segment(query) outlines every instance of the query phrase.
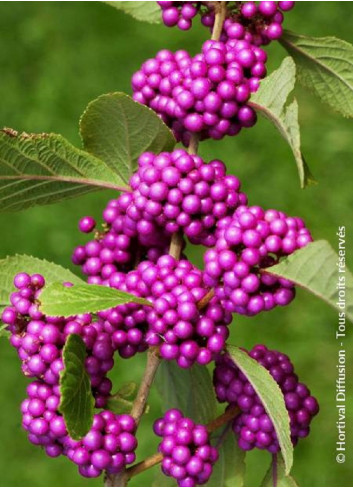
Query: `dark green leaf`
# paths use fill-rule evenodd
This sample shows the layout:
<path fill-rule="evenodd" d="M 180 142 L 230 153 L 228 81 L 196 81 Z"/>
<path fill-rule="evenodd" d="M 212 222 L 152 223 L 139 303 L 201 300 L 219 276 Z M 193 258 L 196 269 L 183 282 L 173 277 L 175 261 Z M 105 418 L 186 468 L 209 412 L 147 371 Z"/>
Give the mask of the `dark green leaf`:
<path fill-rule="evenodd" d="M 300 131 L 298 119 L 298 105 L 296 100 L 289 101 L 289 96 L 294 88 L 296 77 L 295 65 L 291 57 L 287 57 L 283 61 L 279 69 L 275 71 L 261 82 L 260 90 L 251 97 L 250 105 L 257 111 L 271 122 L 275 126 L 291 148 L 297 165 L 301 187 L 303 188 L 308 185 L 315 183 L 301 151 L 301 144 Z"/>
<path fill-rule="evenodd" d="M 9 304 L 9 296 L 15 289 L 13 282 L 15 275 L 21 272 L 32 274 L 38 273 L 43 275 L 46 281 L 46 285 L 49 285 L 55 282 L 64 282 L 68 281 L 75 284 L 84 284 L 84 281 L 75 275 L 70 271 L 58 265 L 51 262 L 26 255 L 14 255 L 1 260 L 0 261 L 0 311 L 7 304 Z"/>
<path fill-rule="evenodd" d="M 123 180 L 115 173 L 104 162 L 85 152 L 76 148 L 61 136 L 53 134 L 19 134 L 15 131 L 10 129 L 0 130 L 0 207 L 2 211 L 16 211 L 36 205 L 43 205 L 50 204 L 81 195 L 90 191 L 105 188 L 120 190 L 125 188 Z"/>
<path fill-rule="evenodd" d="M 147 305 L 152 305 L 146 300 L 116 289 L 99 285 L 76 285 L 72 287 L 67 287 L 59 283 L 55 283 L 47 287 L 45 287 L 40 295 L 41 311 L 47 315 L 68 317 L 74 315 L 88 313 L 93 313 L 106 310 L 121 304 L 131 303 L 132 302 Z"/>
<path fill-rule="evenodd" d="M 91 428 L 93 422 L 94 404 L 94 399 L 91 390 L 91 385 L 89 376 L 86 371 L 84 366 L 86 354 L 86 348 L 84 343 L 80 336 L 72 334 L 68 336 L 63 351 L 64 370 L 60 373 L 60 386 L 61 400 L 59 410 L 63 415 L 69 435 L 75 440 L 83 438 Z"/>
<path fill-rule="evenodd" d="M 130 15 L 136 19 L 141 21 L 145 21 L 151 23 L 161 23 L 161 9 L 158 4 L 154 1 L 143 1 L 145 2 L 137 1 L 106 1 L 104 2 L 120 10 L 121 10 Z"/>
<path fill-rule="evenodd" d="M 206 486 L 211 487 L 244 487 L 245 467 L 245 458 L 246 452 L 240 449 L 238 445 L 231 427 L 231 422 L 227 425 L 219 429 L 212 437 L 212 444 L 217 447 L 219 454 L 219 458 L 214 466 L 212 475 Z"/>
<path fill-rule="evenodd" d="M 353 117 L 353 46 L 347 42 L 333 37 L 328 37 L 318 38 L 299 35 L 292 32 L 286 31 L 280 41 L 296 62 L 299 81 L 333 109 L 347 117 Z"/>
<path fill-rule="evenodd" d="M 123 93 L 118 92 L 110 94 L 103 95 L 90 103 L 82 116 L 80 123 L 81 136 L 86 150 L 104 161 L 121 180 L 127 182 L 137 167 L 137 159 L 143 152 L 150 151 L 157 153 L 172 150 L 176 142 L 171 132 L 155 112 L 143 105 L 134 101 L 131 97 Z"/>
<path fill-rule="evenodd" d="M 181 409 L 185 416 L 191 417 L 196 423 L 206 423 L 215 418 L 217 413 L 217 404 L 210 375 L 206 367 L 195 364 L 191 369 L 182 369 L 173 361 L 163 361 L 157 372 L 155 383 L 160 395 L 162 399 L 163 410 L 167 410 L 171 408 L 177 408 Z"/>
<path fill-rule="evenodd" d="M 344 266 L 344 272 L 340 273 L 338 268 L 339 258 L 337 254 L 328 242 L 321 240 L 309 244 L 309 245 L 297 251 L 273 267 L 266 269 L 266 272 L 285 278 L 304 288 L 340 311 L 344 310 L 336 305 L 339 299 L 337 287 L 339 274 L 342 278 L 340 284 L 342 289 L 344 285 L 345 305 L 345 312 L 347 317 L 353 322 L 353 277 L 350 271 Z M 345 264 L 344 255 L 341 259 L 341 263 Z"/>
<path fill-rule="evenodd" d="M 271 465 L 260 487 L 298 487 L 295 481 L 291 475 L 286 475 L 285 468 L 282 456 L 278 454 L 273 457 Z"/>
<path fill-rule="evenodd" d="M 234 346 L 228 346 L 227 350 L 233 361 L 247 378 L 259 397 L 264 407 L 274 426 L 281 450 L 285 465 L 286 474 L 289 474 L 293 463 L 293 447 L 290 435 L 290 422 L 288 412 L 286 408 L 283 395 L 278 385 L 269 372 L 262 366 L 245 352 L 239 348 Z"/>

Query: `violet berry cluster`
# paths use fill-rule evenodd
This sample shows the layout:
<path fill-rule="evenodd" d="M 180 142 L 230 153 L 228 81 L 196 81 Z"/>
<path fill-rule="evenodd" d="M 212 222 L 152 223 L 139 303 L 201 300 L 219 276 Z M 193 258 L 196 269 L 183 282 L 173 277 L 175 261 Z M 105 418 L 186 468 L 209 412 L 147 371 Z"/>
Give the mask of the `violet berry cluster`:
<path fill-rule="evenodd" d="M 155 58 L 148 59 L 132 77 L 133 98 L 137 101 L 153 109 L 173 131 L 177 140 L 188 146 L 192 134 L 197 134 L 200 140 L 209 138 L 220 139 L 227 135 L 232 136 L 236 135 L 245 127 L 252 127 L 256 122 L 256 113 L 248 102 L 252 93 L 258 91 L 261 79 L 267 75 L 266 67 L 267 53 L 260 47 L 280 38 L 283 32 L 282 24 L 284 19 L 283 12 L 293 9 L 294 2 L 261 1 L 258 6 L 255 2 L 227 2 L 226 18 L 218 40 L 209 40 L 205 42 L 200 53 L 192 57 L 184 49 L 173 53 L 167 50 L 160 51 Z M 216 14 L 213 2 L 158 2 L 162 10 L 163 22 L 168 26 L 176 25 L 183 30 L 189 29 L 196 14 L 202 11 L 202 23 L 213 30 Z"/>
<path fill-rule="evenodd" d="M 135 459 L 135 451 L 137 444 L 135 433 L 136 427 L 134 419 L 129 415 L 116 415 L 109 411 L 102 411 L 94 416 L 92 427 L 83 439 L 78 441 L 71 438 L 68 434 L 63 416 L 59 414 L 58 410 L 60 402 L 60 390 L 58 386 L 50 386 L 44 382 L 34 381 L 27 388 L 27 397 L 21 404 L 22 418 L 22 426 L 28 433 L 28 438 L 31 443 L 43 447 L 47 455 L 54 458 L 63 455 L 76 464 L 81 475 L 90 478 L 100 476 L 104 469 L 109 473 L 118 473 L 127 465 L 133 463 Z"/>
<path fill-rule="evenodd" d="M 223 307 L 229 311 L 252 316 L 272 309 L 277 306 L 286 306 L 295 298 L 295 289 L 293 283 L 266 273 L 266 269 L 278 263 L 281 258 L 288 256 L 297 250 L 304 247 L 312 241 L 312 237 L 303 220 L 296 217 L 288 217 L 285 213 L 275 210 L 264 210 L 258 206 L 239 206 L 235 212 L 232 218 L 226 218 L 218 222 L 217 242 L 214 248 L 206 251 L 204 256 L 205 266 L 205 281 L 208 286 L 214 287 L 216 296 L 221 300 Z"/>
<path fill-rule="evenodd" d="M 160 356 L 167 360 L 176 360 L 180 368 L 190 368 L 195 362 L 204 365 L 209 363 L 223 350 L 229 334 L 228 326 L 232 319 L 231 314 L 225 311 L 216 297 L 211 298 L 201 310 L 199 304 L 210 290 L 203 284 L 203 273 L 185 259 L 177 260 L 170 255 L 163 255 L 155 264 L 149 261 L 142 261 L 136 269 L 126 274 L 115 274 L 112 278 L 111 286 L 149 300 L 152 306 L 127 304 L 99 313 L 107 332 L 111 332 L 113 344 L 124 357 L 128 357 L 149 347 L 160 346 Z"/>
<path fill-rule="evenodd" d="M 247 196 L 240 192 L 241 183 L 236 176 L 226 174 L 226 165 L 219 160 L 213 160 L 207 164 L 198 156 L 189 154 L 184 150 L 178 149 L 170 153 L 165 152 L 157 155 L 152 153 L 143 153 L 138 160 L 138 171 L 130 178 L 130 185 L 132 189 L 131 205 L 127 208 L 127 215 L 136 222 L 137 227 L 143 220 L 150 225 L 150 234 L 154 235 L 161 227 L 170 235 L 177 232 L 181 232 L 187 236 L 192 243 L 208 246 L 215 246 L 215 233 L 218 220 L 231 215 L 239 205 L 247 203 Z"/>
<path fill-rule="evenodd" d="M 232 40 L 227 43 L 209 40 L 203 44 L 201 53 L 191 58 L 186 51 L 180 50 L 175 53 L 165 50 L 160 51 L 155 58 L 145 61 L 140 70 L 132 76 L 133 99 L 153 109 L 173 131 L 176 138 L 188 146 L 192 134 L 197 133 L 200 140 L 209 138 L 220 139 L 227 135 L 232 136 L 238 134 L 243 127 L 252 127 L 256 121 L 256 112 L 248 103 L 251 93 L 258 89 L 260 80 L 266 75 L 267 54 L 264 50 L 245 41 Z"/>
<path fill-rule="evenodd" d="M 167 27 L 171 27 L 176 26 L 182 30 L 189 30 L 192 26 L 192 21 L 198 13 L 201 5 L 206 2 L 193 2 L 171 1 L 157 1 L 158 5 L 161 7 L 162 13 L 162 18 L 163 22 Z"/>
<path fill-rule="evenodd" d="M 183 487 L 192 487 L 207 483 L 212 473 L 213 467 L 218 458 L 218 452 L 216 448 L 211 446 L 208 432 L 206 426 L 194 423 L 190 418 L 185 418 L 180 410 L 176 409 L 171 409 L 165 413 L 163 417 L 155 421 L 153 429 L 156 435 L 163 438 L 158 449 L 163 456 L 162 465 L 162 470 L 164 474 L 177 480 L 178 486 Z"/>
<path fill-rule="evenodd" d="M 223 354 L 217 359 L 214 374 L 214 387 L 219 402 L 225 402 L 232 406 L 238 406 L 240 413 L 233 422 L 233 430 L 237 438 L 240 448 L 247 451 L 255 448 L 264 449 L 276 454 L 280 449 L 278 441 L 273 424 L 254 389 L 246 377 L 238 368 L 227 354 Z M 300 383 L 288 356 L 275 350 L 269 350 L 265 345 L 256 345 L 248 354 L 267 370 L 278 384 L 284 396 L 285 404 L 289 414 L 292 442 L 295 446 L 299 439 L 307 437 L 310 431 L 310 423 L 319 410 L 318 403 L 304 383 Z"/>
<path fill-rule="evenodd" d="M 227 2 L 227 13 L 221 40 L 225 41 L 230 38 L 245 39 L 256 45 L 266 44 L 281 37 L 283 33 L 283 29 L 282 25 L 284 20 L 283 12 L 291 11 L 295 4 L 294 1 L 263 1 L 257 2 L 252 1 L 246 2 Z M 165 26 L 170 27 L 176 26 L 182 30 L 189 30 L 192 26 L 192 21 L 199 12 L 201 15 L 201 22 L 205 27 L 213 28 L 215 20 L 215 11 L 213 2 L 189 2 L 167 1 L 156 2 L 160 5 L 162 12 L 162 19 Z"/>

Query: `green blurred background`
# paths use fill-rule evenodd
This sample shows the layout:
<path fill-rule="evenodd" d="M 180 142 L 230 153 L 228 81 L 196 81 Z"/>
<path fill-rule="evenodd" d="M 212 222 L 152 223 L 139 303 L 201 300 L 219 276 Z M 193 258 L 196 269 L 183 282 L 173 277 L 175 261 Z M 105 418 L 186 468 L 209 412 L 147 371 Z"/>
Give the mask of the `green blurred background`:
<path fill-rule="evenodd" d="M 137 22 L 109 6 L 99 2 L 0 2 L 0 94 L 0 125 L 31 132 L 58 132 L 79 146 L 78 120 L 88 102 L 103 93 L 120 90 L 130 93 L 129 80 L 144 60 L 163 47 L 173 50 L 184 48 L 195 54 L 208 34 L 199 25 L 186 34 L 176 30 Z M 201 144 L 200 153 L 207 158 L 222 158 L 241 179 L 251 202 L 268 208 L 277 207 L 290 214 L 303 216 L 316 239 L 326 239 L 337 248 L 336 230 L 339 225 L 347 225 L 348 253 L 353 231 L 352 213 L 353 195 L 352 123 L 334 114 L 304 90 L 297 86 L 304 155 L 320 185 L 300 191 L 294 160 L 286 144 L 267 121 L 260 120 L 256 127 L 235 138 Z M 321 403 L 320 415 L 313 421 L 311 437 L 301 442 L 295 452 L 294 476 L 301 486 L 350 486 L 353 480 L 352 449 L 352 431 L 347 425 L 347 463 L 340 465 L 335 462 L 336 425 L 335 396 L 336 365 L 338 345 L 335 339 L 337 313 L 305 292 L 299 291 L 296 301 L 286 309 L 278 309 L 254 319 L 237 317 L 232 328 L 232 343 L 249 347 L 261 342 L 288 353 L 295 363 L 298 374 L 310 387 Z M 29 444 L 21 428 L 19 405 L 25 394 L 26 381 L 20 373 L 19 360 L 3 338 L 0 343 L 0 370 L 2 374 L 0 419 L 0 481 L 2 486 L 101 486 L 102 480 L 85 481 L 79 477 L 74 466 L 64 458 L 48 459 L 40 449 Z M 70 258 L 72 248 L 83 241 L 77 229 L 77 221 L 83 215 L 93 215 L 99 220 L 104 204 L 112 194 L 101 192 L 53 206 L 32 209 L 15 214 L 0 214 L 0 256 L 23 252 L 71 267 Z M 300 33 L 317 36 L 335 35 L 352 42 L 353 2 L 320 2 L 298 2 L 295 10 L 287 15 L 286 27 Z M 158 395 L 152 390 L 151 411 L 141 424 L 139 458 L 151 454 L 157 443 L 151 433 L 151 422 L 160 412 Z M 116 385 L 125 381 L 139 382 L 145 359 L 141 356 L 129 361 L 118 361 L 114 374 Z M 269 463 L 269 454 L 252 452 L 248 455 L 249 467 L 246 485 L 259 485 Z M 278 66 L 285 53 L 279 45 L 269 47 L 271 70 Z M 131 485 L 151 486 L 158 471 L 154 470 L 135 479 Z M 347 357 L 348 375 L 352 375 L 352 354 Z M 200 265 L 200 258 L 190 249 L 190 258 Z M 345 346 L 352 348 L 352 338 L 349 334 Z M 348 265 L 353 268 L 353 253 L 349 254 Z M 348 403 L 353 404 L 351 388 Z M 350 427 L 353 419 L 350 407 Z"/>

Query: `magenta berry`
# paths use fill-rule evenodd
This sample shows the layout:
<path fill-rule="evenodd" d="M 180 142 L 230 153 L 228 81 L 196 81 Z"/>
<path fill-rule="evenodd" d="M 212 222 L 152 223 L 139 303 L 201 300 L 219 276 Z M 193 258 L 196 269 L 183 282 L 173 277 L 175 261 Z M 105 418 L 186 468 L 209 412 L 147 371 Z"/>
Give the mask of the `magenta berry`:
<path fill-rule="evenodd" d="M 79 224 L 79 230 L 84 233 L 88 233 L 92 232 L 96 225 L 96 223 L 94 219 L 92 217 L 88 216 L 80 219 Z"/>

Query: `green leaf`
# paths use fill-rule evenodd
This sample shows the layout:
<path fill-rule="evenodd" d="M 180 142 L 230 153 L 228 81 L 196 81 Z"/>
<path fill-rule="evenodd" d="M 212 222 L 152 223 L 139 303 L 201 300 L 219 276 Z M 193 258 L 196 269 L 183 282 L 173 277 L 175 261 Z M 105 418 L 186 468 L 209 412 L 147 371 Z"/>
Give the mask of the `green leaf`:
<path fill-rule="evenodd" d="M 30 256 L 26 255 L 14 255 L 1 260 L 0 261 L 0 310 L 9 304 L 9 296 L 15 289 L 13 282 L 15 275 L 21 272 L 25 272 L 29 274 L 33 274 L 38 273 L 44 276 L 47 285 L 60 281 L 60 282 L 64 282 L 68 281 L 76 285 L 84 284 L 83 280 L 72 273 L 71 271 L 51 262 Z"/>
<path fill-rule="evenodd" d="M 162 399 L 163 410 L 167 410 L 173 408 L 179 408 L 185 416 L 191 417 L 196 423 L 206 423 L 215 418 L 217 414 L 217 404 L 210 375 L 206 367 L 202 366 L 196 364 L 189 369 L 182 369 L 173 361 L 163 361 L 157 372 L 155 383 L 158 391 Z"/>
<path fill-rule="evenodd" d="M 334 110 L 347 117 L 353 117 L 353 47 L 350 43 L 334 37 L 328 37 L 318 38 L 299 35 L 292 32 L 286 31 L 280 41 L 296 62 L 299 82 L 309 89 Z"/>
<path fill-rule="evenodd" d="M 310 171 L 301 151 L 301 144 L 300 131 L 298 119 L 298 105 L 295 99 L 289 102 L 288 98 L 294 88 L 296 79 L 296 73 L 294 61 L 290 57 L 286 57 L 279 68 L 262 81 L 259 90 L 252 97 L 250 101 L 250 105 L 274 125 L 289 145 L 292 151 L 297 165 L 301 187 L 316 183 Z"/>
<path fill-rule="evenodd" d="M 279 454 L 273 456 L 272 462 L 270 467 L 260 487 L 299 487 L 295 481 L 291 475 L 286 475 L 285 468 L 282 456 Z"/>
<path fill-rule="evenodd" d="M 94 400 L 91 389 L 91 385 L 89 376 L 85 369 L 86 347 L 81 337 L 72 333 L 67 339 L 63 351 L 64 370 L 60 374 L 60 386 L 61 400 L 59 410 L 63 415 L 67 429 L 69 434 L 74 440 L 78 440 L 84 437 L 90 429 L 93 423 L 94 405 Z"/>
<path fill-rule="evenodd" d="M 244 487 L 245 468 L 245 460 L 246 452 L 240 449 L 238 445 L 231 427 L 231 422 L 227 425 L 219 429 L 212 438 L 212 444 L 217 447 L 219 454 L 219 458 L 214 466 L 211 478 L 209 480 L 206 486 L 211 487 Z"/>
<path fill-rule="evenodd" d="M 171 151 L 176 143 L 172 133 L 155 112 L 143 105 L 134 101 L 131 97 L 123 93 L 118 92 L 110 94 L 103 95 L 90 103 L 81 118 L 80 125 L 80 130 L 85 150 L 103 160 L 114 173 L 118 174 L 122 181 L 127 182 L 137 167 L 137 159 L 143 152 L 150 151 L 157 153 L 164 151 Z"/>
<path fill-rule="evenodd" d="M 61 136 L 53 134 L 20 134 L 11 129 L 5 129 L 0 132 L 0 207 L 2 211 L 16 211 L 36 205 L 47 205 L 84 194 L 90 191 L 106 188 L 120 190 L 124 189 L 124 181 L 102 161 L 91 155 L 76 148 Z"/>
<path fill-rule="evenodd" d="M 291 281 L 307 290 L 323 300 L 333 307 L 340 311 L 344 311 L 347 317 L 353 322 L 353 277 L 350 271 L 344 265 L 344 272 L 340 273 L 337 265 L 339 261 L 339 257 L 327 241 L 321 240 L 312 243 L 294 253 L 276 265 L 265 270 L 270 274 L 285 278 Z M 337 286 L 340 275 L 340 284 L 342 289 L 344 285 L 345 305 L 345 309 L 340 308 L 337 304 L 339 299 Z M 343 265 L 345 262 L 345 256 L 341 255 L 340 260 Z"/>
<path fill-rule="evenodd" d="M 247 378 L 259 397 L 264 407 L 274 426 L 281 450 L 285 466 L 285 473 L 289 475 L 293 462 L 293 447 L 290 435 L 290 422 L 288 412 L 285 405 L 284 398 L 279 386 L 267 370 L 240 348 L 233 346 L 228 346 L 227 349 L 229 354 L 234 362 L 240 370 Z"/>
<path fill-rule="evenodd" d="M 41 303 L 40 309 L 45 314 L 52 316 L 59 316 L 68 317 L 74 315 L 88 313 L 93 313 L 106 310 L 121 304 L 132 303 L 132 302 L 151 306 L 150 302 L 144 299 L 116 289 L 99 285 L 76 285 L 72 287 L 67 287 L 60 283 L 55 283 L 44 288 L 40 295 L 39 299 Z"/>
<path fill-rule="evenodd" d="M 121 10 L 130 15 L 136 19 L 141 21 L 145 21 L 151 23 L 161 23 L 162 20 L 161 9 L 157 3 L 153 1 L 106 1 L 104 2 L 114 7 L 119 10 Z"/>

